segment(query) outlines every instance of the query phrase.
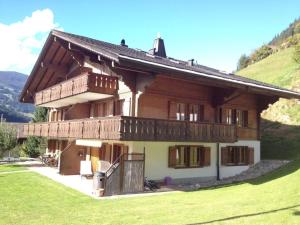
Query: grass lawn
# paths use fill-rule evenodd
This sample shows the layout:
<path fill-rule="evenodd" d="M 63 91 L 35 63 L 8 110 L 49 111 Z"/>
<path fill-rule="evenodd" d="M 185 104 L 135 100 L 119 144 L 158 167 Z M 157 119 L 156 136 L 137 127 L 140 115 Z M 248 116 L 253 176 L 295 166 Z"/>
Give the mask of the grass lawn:
<path fill-rule="evenodd" d="M 19 165 L 15 165 L 9 164 L 11 165 L 0 165 L 0 173 L 3 172 L 16 171 L 25 170 L 25 168 Z"/>
<path fill-rule="evenodd" d="M 95 200 L 80 193 L 32 172 L 26 173 L 0 174 L 0 224 L 28 224 L 32 225 L 53 224 L 127 224 L 250 224 L 300 224 L 300 159 L 273 173 L 250 182 L 217 188 L 191 192 L 173 193 L 157 196 L 137 197 L 131 198 L 104 200 Z"/>

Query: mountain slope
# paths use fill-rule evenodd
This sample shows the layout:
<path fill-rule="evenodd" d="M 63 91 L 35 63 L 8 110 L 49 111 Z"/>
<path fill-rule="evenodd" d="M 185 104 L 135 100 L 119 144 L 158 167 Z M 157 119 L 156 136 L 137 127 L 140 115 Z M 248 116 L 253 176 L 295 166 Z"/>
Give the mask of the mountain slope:
<path fill-rule="evenodd" d="M 0 114 L 9 122 L 26 122 L 30 120 L 31 115 L 34 110 L 34 106 L 30 104 L 23 104 L 18 101 L 20 93 L 27 79 L 26 75 L 20 73 L 9 71 L 0 71 Z"/>
<path fill-rule="evenodd" d="M 262 158 L 273 159 L 292 159 L 300 157 L 300 104 L 299 100 L 291 99 L 292 100 L 281 99 L 275 103 L 262 113 L 262 117 L 264 120 L 262 124 L 262 136 L 261 140 L 262 150 Z M 264 59 L 258 62 L 253 64 L 242 70 L 237 72 L 237 74 L 250 78 L 273 84 L 298 91 L 300 91 L 300 66 L 294 61 L 293 56 L 294 48 L 287 48 L 271 55 Z"/>
<path fill-rule="evenodd" d="M 287 88 L 293 88 L 300 80 L 300 73 L 299 66 L 293 59 L 294 48 L 287 48 L 271 55 L 264 59 L 256 63 L 250 65 L 242 70 L 237 72 L 237 74 L 253 79 L 273 84 L 279 86 Z"/>

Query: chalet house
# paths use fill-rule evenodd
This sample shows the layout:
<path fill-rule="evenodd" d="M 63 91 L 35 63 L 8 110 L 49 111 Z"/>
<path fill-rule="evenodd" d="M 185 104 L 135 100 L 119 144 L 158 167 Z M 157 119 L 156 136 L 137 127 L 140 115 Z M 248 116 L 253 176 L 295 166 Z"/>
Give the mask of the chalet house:
<path fill-rule="evenodd" d="M 154 47 L 148 52 L 128 47 L 123 40 L 117 45 L 61 31 L 53 30 L 50 34 L 20 96 L 20 101 L 48 108 L 49 122 L 25 124 L 23 132 L 24 136 L 40 136 L 48 138 L 48 152 L 59 154 L 59 172 L 64 175 L 80 174 L 82 160 L 90 163 L 92 172 L 100 170 L 105 171 L 105 195 L 142 191 L 144 177 L 159 181 L 168 179 L 175 183 L 184 182 L 198 182 L 210 179 L 220 179 L 238 174 L 260 161 L 260 113 L 280 98 L 300 98 L 299 93 L 196 64 L 193 60 L 185 61 L 167 57 L 163 39 L 157 38 L 154 42 Z"/>

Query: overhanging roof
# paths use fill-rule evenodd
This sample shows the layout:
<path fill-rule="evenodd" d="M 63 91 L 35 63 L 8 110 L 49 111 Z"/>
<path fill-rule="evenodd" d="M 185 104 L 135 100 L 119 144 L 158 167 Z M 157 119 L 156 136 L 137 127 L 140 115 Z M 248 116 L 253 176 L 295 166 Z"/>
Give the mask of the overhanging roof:
<path fill-rule="evenodd" d="M 50 34 L 45 46 L 50 43 L 50 37 L 57 37 L 82 49 L 89 52 L 109 59 L 120 64 L 132 63 L 142 68 L 146 66 L 155 69 L 162 69 L 169 72 L 171 74 L 175 72 L 182 74 L 183 79 L 187 78 L 185 75 L 208 79 L 212 81 L 221 82 L 226 86 L 235 85 L 242 88 L 256 92 L 261 92 L 280 97 L 289 98 L 296 98 L 300 99 L 300 93 L 290 90 L 282 88 L 266 83 L 254 80 L 233 74 L 228 74 L 212 68 L 200 65 L 189 65 L 188 62 L 168 57 L 169 58 L 164 58 L 152 55 L 147 52 L 141 50 L 130 48 L 101 41 L 86 37 L 60 31 L 52 30 Z M 21 100 L 25 94 L 30 82 L 34 78 L 36 70 L 36 65 L 39 65 L 42 57 L 45 53 L 47 47 L 44 47 L 38 60 L 21 94 Z"/>

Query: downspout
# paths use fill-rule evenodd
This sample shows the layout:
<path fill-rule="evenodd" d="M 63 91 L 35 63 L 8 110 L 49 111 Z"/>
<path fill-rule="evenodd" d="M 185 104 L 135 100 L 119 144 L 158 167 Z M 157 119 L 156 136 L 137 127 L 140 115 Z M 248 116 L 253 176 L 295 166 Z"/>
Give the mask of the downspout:
<path fill-rule="evenodd" d="M 220 155 L 219 144 L 218 142 L 216 143 L 217 151 L 216 163 L 217 171 L 217 179 L 219 182 L 220 178 L 220 161 L 219 163 L 220 159 Z"/>

